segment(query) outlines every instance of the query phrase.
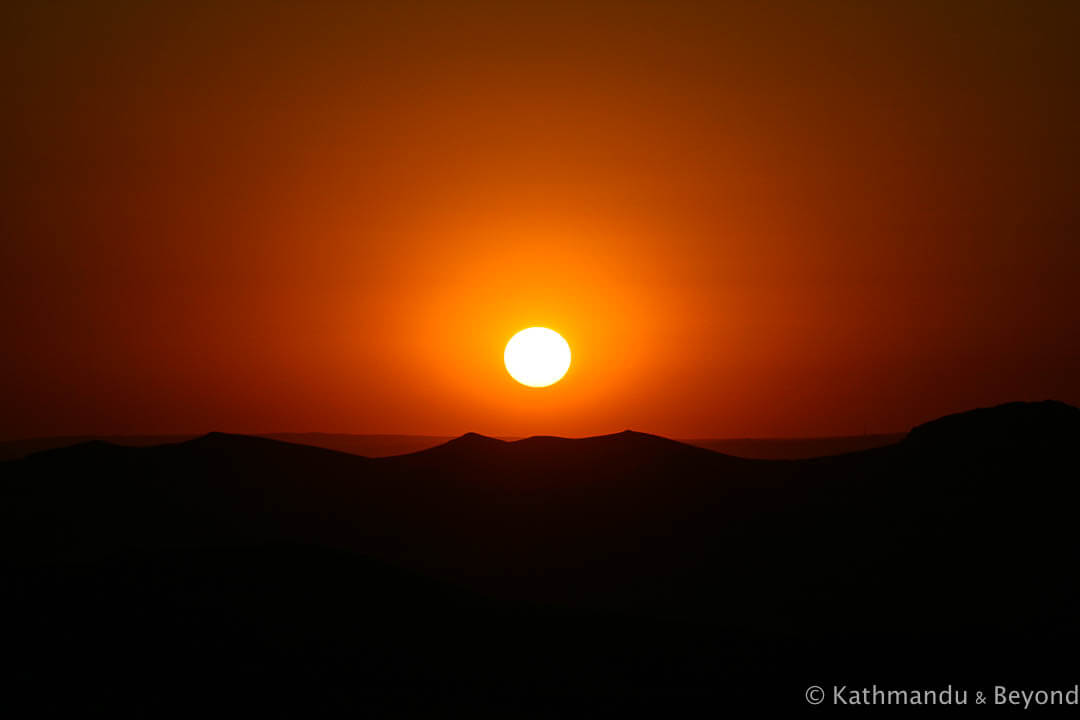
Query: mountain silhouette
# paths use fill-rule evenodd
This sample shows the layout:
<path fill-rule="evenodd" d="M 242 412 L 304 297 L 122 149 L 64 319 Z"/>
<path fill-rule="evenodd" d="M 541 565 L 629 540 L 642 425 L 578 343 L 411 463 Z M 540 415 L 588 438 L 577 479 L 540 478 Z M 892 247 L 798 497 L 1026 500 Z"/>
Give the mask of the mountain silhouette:
<path fill-rule="evenodd" d="M 886 434 L 830 437 L 784 438 L 698 438 L 681 442 L 741 457 L 765 459 L 802 459 L 832 455 L 895 444 L 903 438 L 905 434 Z M 286 442 L 314 446 L 369 457 L 381 457 L 411 453 L 444 444 L 454 438 L 441 436 L 348 434 L 311 432 L 307 433 L 284 433 L 262 434 L 258 436 Z M 71 446 L 92 440 L 100 440 L 123 446 L 147 446 L 176 443 L 192 439 L 200 434 L 193 433 L 188 435 L 126 435 L 42 437 L 0 441 L 0 461 L 22 458 L 39 451 Z"/>
<path fill-rule="evenodd" d="M 121 447 L 96 440 L 0 464 L 2 563 L 15 603 L 11 648 L 22 658 L 24 689 L 77 681 L 99 698 L 111 667 L 139 678 L 123 697 L 146 708 L 188 682 L 192 699 L 308 709 L 314 695 L 333 709 L 463 709 L 559 716 L 683 710 L 703 702 L 718 710 L 742 702 L 807 709 L 801 693 L 811 681 L 893 683 L 1035 681 L 1043 685 L 1078 668 L 1065 649 L 1078 638 L 1076 567 L 1080 534 L 1074 523 L 1080 410 L 1057 402 L 1012 404 L 953 415 L 918 426 L 896 445 L 801 461 L 746 460 L 637 431 L 575 440 L 543 436 L 508 442 L 471 433 L 413 454 L 371 459 L 272 439 L 215 433 L 158 447 Z M 119 665 L 96 664 L 93 647 L 120 650 Z"/>

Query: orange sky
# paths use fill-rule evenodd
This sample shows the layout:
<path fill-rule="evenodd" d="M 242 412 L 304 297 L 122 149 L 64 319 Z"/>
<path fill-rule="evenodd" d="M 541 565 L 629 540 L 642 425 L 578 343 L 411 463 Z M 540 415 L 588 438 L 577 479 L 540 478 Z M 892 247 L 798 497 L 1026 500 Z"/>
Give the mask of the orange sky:
<path fill-rule="evenodd" d="M 631 428 L 676 436 L 791 436 L 896 431 L 947 412 L 1010 400 L 1054 398 L 1080 405 L 1080 188 L 1079 11 L 1069 3 L 804 3 L 766 11 L 755 4 L 620 2 L 157 3 L 9 4 L 0 13 L 4 87 L 0 295 L 5 338 L 0 359 L 0 438 L 55 434 L 308 431 L 452 434 L 593 434 Z M 568 339 L 575 357 L 566 379 L 543 391 L 518 386 L 502 368 L 502 347 L 513 333 L 532 324 L 552 327 Z"/>

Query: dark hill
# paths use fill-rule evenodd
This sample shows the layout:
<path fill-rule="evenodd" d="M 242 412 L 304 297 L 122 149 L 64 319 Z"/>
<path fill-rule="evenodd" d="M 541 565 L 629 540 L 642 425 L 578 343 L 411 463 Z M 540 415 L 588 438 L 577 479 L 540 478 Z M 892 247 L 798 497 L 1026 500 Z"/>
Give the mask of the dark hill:
<path fill-rule="evenodd" d="M 804 707 L 801 694 L 809 682 L 1040 681 L 1080 669 L 1059 648 L 1077 639 L 1079 533 L 1074 522 L 1080 410 L 1058 403 L 1013 404 L 952 416 L 918 427 L 901 444 L 807 461 L 750 461 L 635 432 L 575 440 L 541 437 L 509 442 L 471 434 L 411 455 L 371 459 L 261 438 L 217 434 L 157 447 L 119 447 L 96 441 L 0 464 L 2 562 L 17 601 L 12 646 L 38 659 L 27 679 L 47 684 L 100 670 L 90 659 L 76 668 L 60 662 L 49 678 L 50 659 L 78 655 L 71 643 L 116 644 L 172 673 L 142 687 L 169 688 L 212 649 L 214 671 L 196 691 L 236 698 L 237 689 L 296 682 L 299 702 L 311 692 L 349 709 L 393 706 L 404 696 L 440 708 L 460 704 L 505 712 L 639 709 L 652 702 L 659 713 L 706 699 L 717 708 L 771 687 L 769 702 Z M 250 675 L 230 687 L 225 656 Z M 97 613 L 109 620 L 107 637 L 88 629 Z M 129 659 L 120 666 L 145 675 L 146 667 Z M 162 632 L 158 644 L 142 642 L 146 633 Z"/>
<path fill-rule="evenodd" d="M 946 416 L 918 426 L 911 430 L 904 442 L 909 446 L 936 449 L 945 454 L 957 454 L 974 450 L 1002 455 L 1015 453 L 1044 451 L 1054 453 L 1080 437 L 1080 409 L 1060 402 L 1045 401 L 1033 403 L 1017 402 L 990 408 L 983 408 Z"/>

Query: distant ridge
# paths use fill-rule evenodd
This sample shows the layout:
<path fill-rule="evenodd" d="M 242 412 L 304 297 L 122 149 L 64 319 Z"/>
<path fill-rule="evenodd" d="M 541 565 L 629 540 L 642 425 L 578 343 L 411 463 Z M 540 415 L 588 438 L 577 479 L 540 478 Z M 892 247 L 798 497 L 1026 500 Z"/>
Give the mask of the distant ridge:
<path fill-rule="evenodd" d="M 1008 413 L 1011 419 L 1003 424 L 1010 429 L 1004 434 L 1030 433 L 1033 428 L 1052 416 L 1066 419 L 1080 414 L 1076 408 L 1065 403 L 1048 400 L 1040 402 L 1018 402 L 953 414 L 918 425 L 907 433 L 873 434 L 850 436 L 792 438 L 706 438 L 672 439 L 631 430 L 584 439 L 597 439 L 641 436 L 708 449 L 727 455 L 753 459 L 795 460 L 839 455 L 893 445 L 904 441 L 914 444 L 933 443 L 941 433 L 965 433 L 968 442 L 978 442 L 994 436 L 989 428 L 977 429 L 986 420 L 1001 428 L 1000 413 Z M 273 433 L 250 435 L 295 444 L 313 446 L 366 457 L 382 457 L 407 454 L 446 445 L 457 447 L 497 443 L 542 442 L 568 439 L 551 436 L 534 436 L 527 438 L 498 438 L 470 432 L 458 437 L 426 435 L 374 434 L 361 435 L 312 432 L 308 433 Z M 15 440 L 0 442 L 0 461 L 17 459 L 35 452 L 98 440 L 115 445 L 140 447 L 184 442 L 203 436 L 194 434 L 181 435 L 69 436 Z"/>
<path fill-rule="evenodd" d="M 506 444 L 508 441 L 474 432 L 467 432 L 462 435 L 452 439 L 436 447 L 461 447 L 492 446 Z"/>
<path fill-rule="evenodd" d="M 828 437 L 762 438 L 705 438 L 683 439 L 685 443 L 739 457 L 753 459 L 796 460 L 839 455 L 893 445 L 902 441 L 908 433 L 891 433 Z"/>
<path fill-rule="evenodd" d="M 522 438 L 507 439 L 488 436 L 473 432 L 468 432 L 442 444 L 442 446 L 507 445 L 524 445 L 536 443 L 555 442 L 580 442 L 601 443 L 624 442 L 656 442 L 666 444 L 686 446 L 688 443 L 653 434 L 630 430 L 624 430 L 620 432 L 579 438 L 571 438 L 549 435 L 535 435 Z"/>
<path fill-rule="evenodd" d="M 516 460 L 545 457 L 557 457 L 569 454 L 606 458 L 610 456 L 637 457 L 671 457 L 683 455 L 721 457 L 720 453 L 656 435 L 629 430 L 625 430 L 617 433 L 579 438 L 569 438 L 541 435 L 512 440 L 504 440 L 470 432 L 435 447 L 420 451 L 414 455 L 432 458 L 453 457 Z"/>

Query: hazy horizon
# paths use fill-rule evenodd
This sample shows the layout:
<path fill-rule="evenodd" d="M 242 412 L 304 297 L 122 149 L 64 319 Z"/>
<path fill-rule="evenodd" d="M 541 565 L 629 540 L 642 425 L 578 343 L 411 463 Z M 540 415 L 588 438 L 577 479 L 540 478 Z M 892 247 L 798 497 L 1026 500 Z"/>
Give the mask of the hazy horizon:
<path fill-rule="evenodd" d="M 739 457 L 763 459 L 795 459 L 835 455 L 897 443 L 907 435 L 902 433 L 806 438 L 667 438 L 675 441 Z M 225 433 L 231 435 L 258 437 L 324 448 L 369 457 L 385 457 L 407 454 L 438 446 L 473 433 L 453 435 L 365 434 L 312 432 L 308 433 L 283 432 L 279 433 Z M 80 435 L 0 440 L 0 461 L 17 459 L 38 451 L 63 447 L 91 440 L 100 440 L 118 445 L 145 446 L 185 442 L 219 431 L 158 435 Z M 531 438 L 552 436 L 537 435 L 518 437 L 516 436 L 484 436 L 511 443 Z M 597 436 L 563 437 L 567 439 L 583 439 L 618 435 L 622 430 Z"/>
<path fill-rule="evenodd" d="M 212 429 L 197 431 L 153 433 L 140 432 L 136 433 L 67 433 L 55 435 L 41 435 L 0 437 L 0 443 L 53 439 L 84 438 L 193 438 L 215 433 L 261 437 L 312 436 L 338 436 L 345 437 L 451 439 L 473 434 L 509 442 L 536 437 L 555 437 L 569 439 L 581 439 L 613 435 L 628 431 L 662 437 L 682 442 L 713 440 L 762 440 L 771 441 L 835 439 L 905 435 L 911 428 L 902 431 L 876 432 L 834 435 L 752 436 L 748 435 L 716 436 L 703 435 L 682 437 L 635 428 L 621 428 L 612 431 L 577 435 L 554 435 L 546 433 L 537 433 L 526 435 L 505 435 L 466 430 L 461 432 L 445 434 L 421 433 L 364 433 L 321 431 L 253 431 Z"/>

